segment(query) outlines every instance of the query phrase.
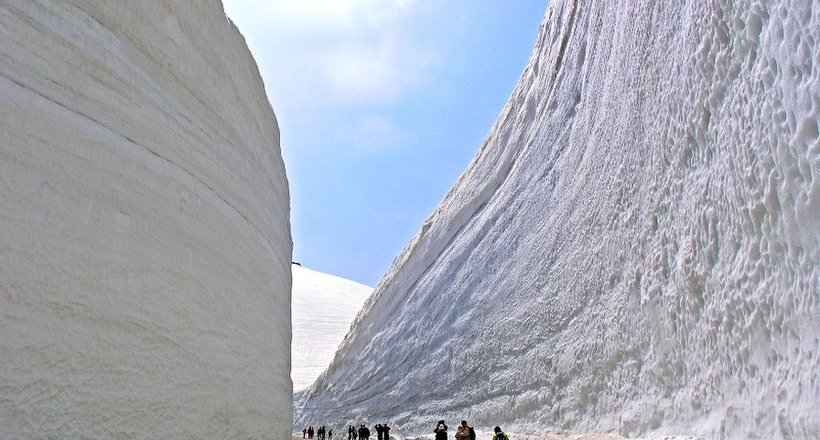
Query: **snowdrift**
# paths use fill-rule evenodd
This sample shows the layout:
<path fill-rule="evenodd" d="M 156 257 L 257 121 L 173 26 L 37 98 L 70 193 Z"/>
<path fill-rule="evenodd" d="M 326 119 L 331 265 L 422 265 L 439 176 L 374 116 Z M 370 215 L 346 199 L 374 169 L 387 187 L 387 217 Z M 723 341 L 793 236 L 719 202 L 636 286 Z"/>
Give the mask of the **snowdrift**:
<path fill-rule="evenodd" d="M 367 298 L 373 292 L 373 288 L 350 280 L 313 270 L 294 263 L 292 267 L 292 367 L 291 374 L 294 390 L 299 390 L 309 387 L 326 368 L 332 359 L 337 349 L 349 330 L 352 322 Z"/>
<path fill-rule="evenodd" d="M 6 439 L 65 438 L 286 438 L 291 427 L 290 334 L 290 259 L 289 193 L 279 149 L 279 131 L 255 64 L 240 34 L 225 16 L 220 1 L 92 1 L 39 0 L 3 2 L 0 6 L 0 303 L 0 437 Z"/>
<path fill-rule="evenodd" d="M 295 425 L 389 421 L 397 433 L 430 434 L 435 421 L 443 418 L 454 425 L 463 418 L 485 431 L 497 424 L 515 432 L 609 432 L 632 436 L 667 432 L 717 438 L 815 438 L 820 436 L 820 259 L 820 48 L 820 9 L 801 1 L 734 2 L 572 1 L 554 0 L 549 6 L 531 57 L 509 101 L 473 161 L 376 288 L 327 371 L 311 389 L 295 396 Z"/>

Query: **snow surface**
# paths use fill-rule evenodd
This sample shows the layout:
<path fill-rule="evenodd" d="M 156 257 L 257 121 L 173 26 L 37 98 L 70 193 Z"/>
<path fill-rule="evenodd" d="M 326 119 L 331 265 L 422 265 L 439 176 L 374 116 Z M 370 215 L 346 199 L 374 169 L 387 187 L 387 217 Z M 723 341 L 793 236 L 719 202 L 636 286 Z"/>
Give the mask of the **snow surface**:
<path fill-rule="evenodd" d="M 13 0 L 0 3 L 0 439 L 109 438 L 286 438 L 292 425 L 290 366 L 290 274 L 291 248 L 288 187 L 279 148 L 279 131 L 255 64 L 240 34 L 225 16 L 219 1 L 121 1 Z"/>
<path fill-rule="evenodd" d="M 806 1 L 584 1 L 552 0 L 529 64 L 476 157 L 376 288 L 324 376 L 294 400 L 294 422 L 345 426 L 352 422 L 390 422 L 394 435 L 429 435 L 435 420 L 466 420 L 486 432 L 497 424 L 520 434 L 599 432 L 631 436 L 673 433 L 714 438 L 820 438 L 820 164 L 820 8 Z"/>
<path fill-rule="evenodd" d="M 292 268 L 293 285 L 292 290 L 292 369 L 291 374 L 294 390 L 299 390 L 309 387 L 329 365 L 337 349 L 350 329 L 351 324 L 367 298 L 372 293 L 373 288 L 347 279 L 319 272 L 294 264 Z"/>

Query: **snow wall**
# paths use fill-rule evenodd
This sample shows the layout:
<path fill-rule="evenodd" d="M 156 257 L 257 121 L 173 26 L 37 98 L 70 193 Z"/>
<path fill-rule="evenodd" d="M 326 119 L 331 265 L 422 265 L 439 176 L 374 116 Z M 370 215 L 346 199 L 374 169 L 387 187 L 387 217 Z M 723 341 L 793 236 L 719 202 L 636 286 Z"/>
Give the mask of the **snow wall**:
<path fill-rule="evenodd" d="M 287 438 L 292 422 L 292 388 L 290 378 L 290 259 L 289 193 L 279 149 L 279 130 L 256 66 L 238 30 L 226 19 L 220 1 L 122 1 L 12 0 L 0 4 L 0 439 L 80 438 Z"/>
<path fill-rule="evenodd" d="M 820 155 L 820 7 L 807 1 L 554 1 L 550 3 L 532 55 L 510 99 L 472 163 L 394 263 L 365 306 L 330 366 L 309 391 L 297 394 L 294 411 L 296 427 L 309 423 L 392 422 L 395 434 L 431 434 L 435 422 L 443 418 L 454 427 L 463 418 L 484 431 L 498 425 L 516 433 L 609 431 L 627 436 L 672 433 L 718 438 L 820 438 Z"/>

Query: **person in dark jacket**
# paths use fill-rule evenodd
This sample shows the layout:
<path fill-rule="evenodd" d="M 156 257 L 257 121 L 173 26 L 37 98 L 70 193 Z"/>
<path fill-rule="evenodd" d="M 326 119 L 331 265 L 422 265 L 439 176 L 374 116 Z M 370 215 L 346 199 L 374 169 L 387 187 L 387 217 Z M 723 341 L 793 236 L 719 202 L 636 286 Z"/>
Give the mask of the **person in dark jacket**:
<path fill-rule="evenodd" d="M 434 430 L 435 436 L 436 434 L 435 440 L 447 440 L 447 426 L 444 421 L 445 420 L 440 420 L 437 424 L 435 429 Z"/>
<path fill-rule="evenodd" d="M 367 440 L 369 439 L 370 431 L 366 426 L 366 425 L 362 424 L 358 431 L 359 437 L 360 440 Z"/>

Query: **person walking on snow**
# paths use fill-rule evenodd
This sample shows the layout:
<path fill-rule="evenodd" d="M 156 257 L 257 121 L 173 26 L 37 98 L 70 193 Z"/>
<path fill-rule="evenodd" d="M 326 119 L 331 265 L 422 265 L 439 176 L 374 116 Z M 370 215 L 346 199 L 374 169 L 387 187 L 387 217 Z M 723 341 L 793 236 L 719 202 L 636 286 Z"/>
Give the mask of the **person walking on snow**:
<path fill-rule="evenodd" d="M 469 427 L 466 420 L 462 420 L 460 425 L 457 429 L 455 436 L 455 440 L 470 440 L 470 432 Z"/>
<path fill-rule="evenodd" d="M 447 426 L 444 421 L 445 420 L 440 420 L 437 424 L 435 429 L 434 430 L 435 436 L 435 440 L 447 440 Z"/>
<path fill-rule="evenodd" d="M 503 432 L 499 426 L 495 426 L 494 431 L 494 435 L 492 439 L 493 440 L 509 440 L 509 437 Z"/>
<path fill-rule="evenodd" d="M 360 440 L 367 440 L 369 439 L 370 431 L 366 426 L 366 425 L 362 424 L 358 431 L 359 437 Z"/>

